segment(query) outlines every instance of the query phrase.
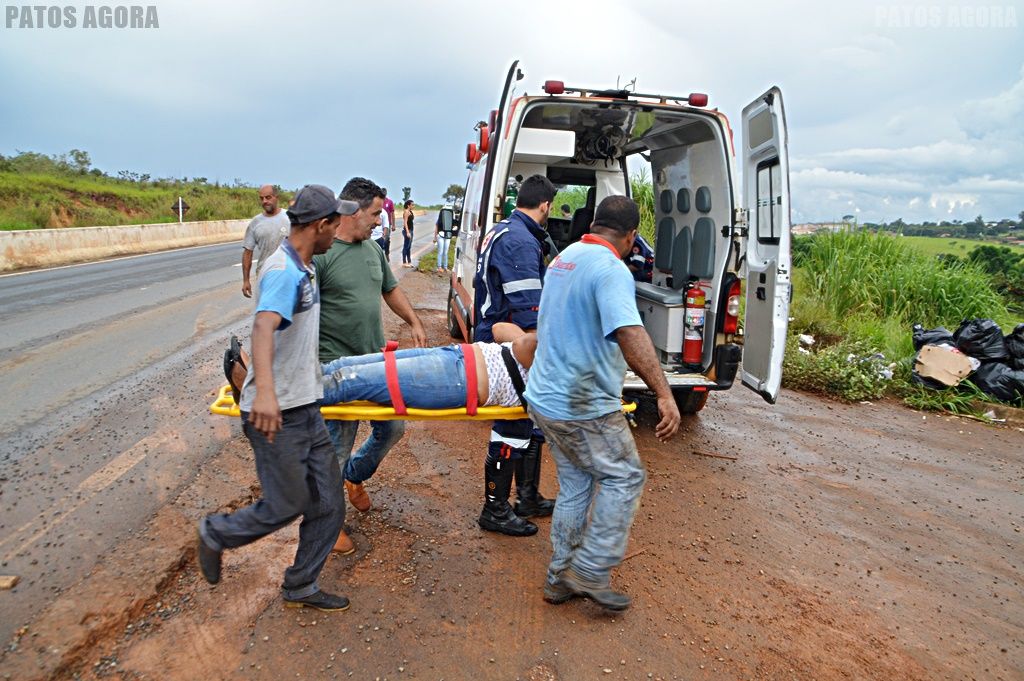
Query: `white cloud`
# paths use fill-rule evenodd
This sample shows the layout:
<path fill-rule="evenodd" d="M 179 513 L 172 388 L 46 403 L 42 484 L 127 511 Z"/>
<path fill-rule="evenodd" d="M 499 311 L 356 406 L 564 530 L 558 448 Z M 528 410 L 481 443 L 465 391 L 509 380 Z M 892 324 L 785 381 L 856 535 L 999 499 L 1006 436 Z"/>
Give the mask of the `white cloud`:
<path fill-rule="evenodd" d="M 936 217 L 928 211 L 969 211 L 997 217 L 1021 211 L 1019 184 L 1024 178 L 1024 46 L 1019 29 L 936 29 L 878 23 L 877 5 L 781 0 L 775 2 L 679 3 L 675 0 L 594 0 L 586 5 L 531 0 L 482 6 L 475 1 L 340 3 L 300 0 L 284 5 L 274 0 L 164 0 L 158 4 L 161 26 L 157 31 L 0 30 L 0 63 L 16 96 L 0 99 L 0 154 L 26 148 L 52 153 L 83 147 L 108 171 L 129 168 L 155 175 L 184 174 L 261 182 L 274 177 L 287 187 L 314 180 L 335 184 L 354 173 L 366 174 L 392 187 L 412 186 L 418 198 L 436 201 L 448 184 L 464 180 L 463 150 L 473 124 L 496 105 L 504 75 L 514 58 L 521 58 L 526 76 L 520 87 L 535 92 L 546 77 L 584 86 L 609 87 L 636 77 L 638 90 L 676 94 L 702 90 L 737 126 L 740 108 L 774 83 L 782 86 L 789 119 L 795 210 L 812 219 L 861 211 L 864 220 Z M 309 153 L 293 144 L 297 131 L 319 142 L 318 152 Z"/>

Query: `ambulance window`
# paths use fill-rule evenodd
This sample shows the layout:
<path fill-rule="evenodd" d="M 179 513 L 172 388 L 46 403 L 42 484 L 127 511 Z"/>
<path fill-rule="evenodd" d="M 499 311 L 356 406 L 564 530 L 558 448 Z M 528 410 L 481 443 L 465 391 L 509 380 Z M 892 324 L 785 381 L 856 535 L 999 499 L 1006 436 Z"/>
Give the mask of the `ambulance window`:
<path fill-rule="evenodd" d="M 759 243 L 778 244 L 781 231 L 782 190 L 781 167 L 777 157 L 757 164 L 757 193 L 756 234 Z"/>

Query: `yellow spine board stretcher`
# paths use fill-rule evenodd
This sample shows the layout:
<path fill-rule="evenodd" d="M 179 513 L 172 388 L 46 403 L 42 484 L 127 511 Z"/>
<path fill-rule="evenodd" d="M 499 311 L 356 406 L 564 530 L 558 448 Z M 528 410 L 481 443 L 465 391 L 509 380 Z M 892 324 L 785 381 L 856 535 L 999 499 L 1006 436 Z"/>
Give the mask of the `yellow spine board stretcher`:
<path fill-rule="evenodd" d="M 405 415 L 396 414 L 392 406 L 370 402 L 360 401 L 320 407 L 323 418 L 327 420 L 513 420 L 529 418 L 523 407 L 478 406 L 476 415 L 469 415 L 465 407 L 442 409 L 431 409 L 408 408 Z M 217 398 L 210 406 L 210 412 L 216 415 L 240 417 L 238 405 L 234 402 L 230 386 L 225 384 L 220 390 Z M 636 410 L 636 403 L 623 403 L 622 411 L 627 414 Z"/>

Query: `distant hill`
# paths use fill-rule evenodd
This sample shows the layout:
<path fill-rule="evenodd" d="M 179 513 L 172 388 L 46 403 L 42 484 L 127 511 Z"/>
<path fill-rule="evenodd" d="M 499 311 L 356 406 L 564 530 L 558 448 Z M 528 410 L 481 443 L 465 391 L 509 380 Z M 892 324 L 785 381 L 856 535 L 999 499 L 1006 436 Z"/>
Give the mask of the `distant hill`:
<path fill-rule="evenodd" d="M 0 230 L 13 230 L 172 222 L 178 219 L 171 209 L 180 195 L 190 208 L 184 216 L 188 221 L 248 218 L 261 211 L 256 189 L 237 182 L 232 186 L 210 183 L 204 178 L 154 178 L 123 170 L 116 179 L 90 167 L 88 153 L 74 150 L 66 155 L 50 156 L 24 151 L 13 157 L 0 156 Z M 291 192 L 281 192 L 282 205 L 286 205 Z"/>

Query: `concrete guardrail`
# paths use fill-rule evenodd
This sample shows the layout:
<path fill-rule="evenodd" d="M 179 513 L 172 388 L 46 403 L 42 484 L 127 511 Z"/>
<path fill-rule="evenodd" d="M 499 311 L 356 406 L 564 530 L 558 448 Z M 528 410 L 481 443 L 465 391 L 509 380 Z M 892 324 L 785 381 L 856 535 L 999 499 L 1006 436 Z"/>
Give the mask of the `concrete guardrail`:
<path fill-rule="evenodd" d="M 115 256 L 147 253 L 176 248 L 238 241 L 242 239 L 250 219 L 75 228 L 62 228 L 8 231 L 0 232 L 0 271 L 10 271 L 28 268 L 46 267 L 97 260 Z"/>

